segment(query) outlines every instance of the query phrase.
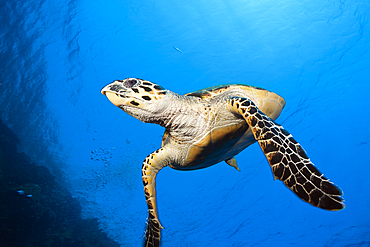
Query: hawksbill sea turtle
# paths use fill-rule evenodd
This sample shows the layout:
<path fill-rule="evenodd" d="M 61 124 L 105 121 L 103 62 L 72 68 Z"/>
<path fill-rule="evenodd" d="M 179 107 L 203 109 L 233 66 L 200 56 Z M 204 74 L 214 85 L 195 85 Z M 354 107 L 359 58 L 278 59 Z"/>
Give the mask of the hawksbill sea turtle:
<path fill-rule="evenodd" d="M 302 146 L 280 125 L 274 122 L 281 112 L 285 104 L 285 100 L 275 93 L 256 87 L 238 84 L 221 85 L 204 89 L 183 95 L 175 93 L 149 81 L 133 78 L 128 78 L 124 80 L 117 80 L 104 87 L 101 91 L 111 102 L 132 116 L 146 123 L 154 123 L 165 127 L 161 148 L 148 155 L 142 164 L 142 176 L 146 200 L 149 211 L 144 246 L 159 246 L 162 226 L 159 220 L 157 210 L 155 184 L 156 175 L 162 168 L 167 166 L 179 170 L 194 170 L 208 167 L 223 161 L 239 170 L 234 156 L 253 143 L 258 142 L 270 165 L 275 179 L 279 179 L 301 199 L 319 208 L 335 211 L 344 208 L 341 190 L 319 172 L 308 157 Z"/>

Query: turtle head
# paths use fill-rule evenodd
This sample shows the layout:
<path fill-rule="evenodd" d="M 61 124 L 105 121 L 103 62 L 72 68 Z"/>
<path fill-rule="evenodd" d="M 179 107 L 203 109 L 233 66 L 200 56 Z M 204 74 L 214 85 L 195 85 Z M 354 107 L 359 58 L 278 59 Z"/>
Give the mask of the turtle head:
<path fill-rule="evenodd" d="M 124 80 L 117 80 L 109 84 L 102 89 L 101 93 L 105 95 L 112 103 L 120 108 L 129 114 L 140 120 L 144 122 L 153 122 L 154 119 L 158 118 L 160 114 L 166 109 L 167 105 L 163 100 L 167 95 L 168 91 L 162 87 L 158 85 L 148 81 L 135 78 L 128 78 Z"/>

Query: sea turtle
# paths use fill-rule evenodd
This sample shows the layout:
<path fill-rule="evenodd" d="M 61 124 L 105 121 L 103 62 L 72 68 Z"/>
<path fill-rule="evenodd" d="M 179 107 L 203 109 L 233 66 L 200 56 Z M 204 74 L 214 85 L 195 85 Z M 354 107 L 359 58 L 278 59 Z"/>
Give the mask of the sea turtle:
<path fill-rule="evenodd" d="M 183 95 L 177 94 L 149 81 L 135 78 L 128 78 L 124 80 L 117 80 L 103 88 L 101 92 L 114 104 L 132 116 L 144 122 L 159 124 L 165 128 L 161 148 L 153 152 L 144 160 L 142 168 L 142 176 L 146 200 L 149 211 L 145 242 L 145 246 L 159 246 L 161 226 L 158 218 L 156 201 L 155 180 L 158 171 L 167 166 L 179 170 L 191 170 L 205 168 L 223 161 L 239 170 L 234 156 L 257 140 L 271 167 L 275 179 L 279 179 L 298 196 L 305 201 L 315 206 L 328 210 L 339 210 L 344 208 L 341 190 L 326 178 L 316 169 L 300 144 L 280 125 L 274 122 L 281 112 L 285 104 L 285 100 L 275 93 L 256 87 L 238 84 L 222 85 L 208 88 Z"/>

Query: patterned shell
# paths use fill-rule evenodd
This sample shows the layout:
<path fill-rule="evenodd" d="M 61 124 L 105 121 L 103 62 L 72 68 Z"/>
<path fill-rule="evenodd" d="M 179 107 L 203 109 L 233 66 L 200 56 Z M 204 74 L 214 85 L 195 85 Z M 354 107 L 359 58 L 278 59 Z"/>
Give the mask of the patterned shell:
<path fill-rule="evenodd" d="M 223 92 L 230 90 L 237 89 L 245 91 L 246 95 L 248 95 L 251 100 L 256 104 L 258 108 L 268 116 L 274 120 L 279 116 L 281 111 L 285 105 L 285 101 L 282 97 L 277 94 L 259 87 L 257 87 L 241 84 L 223 84 L 225 85 L 220 85 L 206 88 L 189 93 L 185 94 L 185 96 L 189 96 L 198 97 L 206 100 L 211 98 Z"/>
<path fill-rule="evenodd" d="M 184 94 L 187 96 L 192 96 L 199 97 L 203 99 L 211 98 L 212 97 L 225 91 L 234 89 L 236 88 L 249 91 L 264 90 L 266 89 L 264 89 L 259 87 L 255 87 L 247 85 L 241 84 L 222 84 L 224 85 L 219 85 L 202 89 L 190 93 Z"/>
<path fill-rule="evenodd" d="M 285 105 L 285 100 L 280 96 L 275 93 L 269 91 L 262 88 L 256 87 L 240 84 L 224 84 L 199 90 L 189 93 L 185 94 L 185 96 L 196 97 L 206 100 L 210 99 L 217 95 L 230 90 L 234 90 L 237 92 L 244 91 L 243 95 L 245 95 L 253 101 L 259 108 L 263 112 L 268 116 L 274 120 L 280 115 L 281 111 Z M 246 140 L 247 146 L 255 142 L 251 132 L 246 136 Z M 162 148 L 169 134 L 169 131 L 165 130 L 162 141 Z M 217 130 L 212 130 L 214 133 L 211 135 L 216 136 L 216 132 L 220 132 L 220 133 L 224 132 L 222 128 L 218 128 Z M 191 153 L 195 153 L 195 146 Z M 207 144 L 202 145 L 203 149 Z M 247 124 L 244 128 L 248 129 Z"/>

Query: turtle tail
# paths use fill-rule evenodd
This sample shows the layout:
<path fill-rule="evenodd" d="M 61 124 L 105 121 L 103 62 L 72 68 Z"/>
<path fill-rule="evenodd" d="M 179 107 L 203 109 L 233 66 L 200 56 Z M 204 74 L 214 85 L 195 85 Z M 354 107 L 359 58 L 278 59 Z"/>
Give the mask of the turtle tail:
<path fill-rule="evenodd" d="M 308 157 L 302 146 L 293 138 L 293 136 L 280 125 L 276 123 L 257 108 L 251 100 L 243 98 L 233 98 L 231 104 L 232 108 L 242 115 L 250 127 L 256 140 L 257 140 L 269 163 L 275 178 L 280 180 L 298 196 L 305 201 L 315 206 L 324 209 L 334 211 L 344 209 L 344 205 L 341 190 L 330 181 L 316 168 Z"/>

